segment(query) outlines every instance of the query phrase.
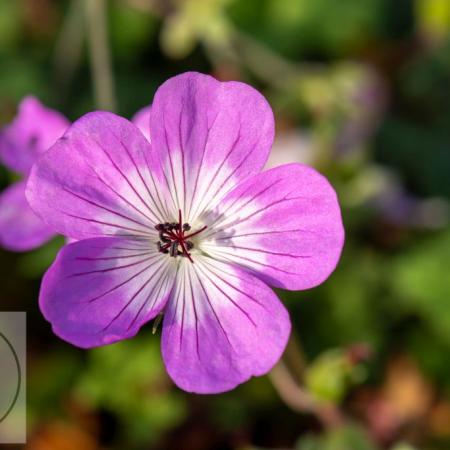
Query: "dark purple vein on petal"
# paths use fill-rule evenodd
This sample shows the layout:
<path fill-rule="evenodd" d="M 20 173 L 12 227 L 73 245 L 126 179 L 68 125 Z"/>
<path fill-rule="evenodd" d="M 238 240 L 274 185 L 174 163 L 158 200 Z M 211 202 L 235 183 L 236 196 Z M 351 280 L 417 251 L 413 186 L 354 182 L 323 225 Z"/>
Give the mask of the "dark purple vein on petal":
<path fill-rule="evenodd" d="M 180 333 L 179 348 L 181 351 L 184 331 L 185 308 L 186 306 L 186 294 L 185 296 L 186 288 L 186 277 L 184 273 L 182 277 L 183 287 L 183 293 L 181 296 L 183 304 L 182 307 L 182 317 L 181 328 Z M 181 286 L 180 288 L 180 294 L 181 292 Z"/>
<path fill-rule="evenodd" d="M 290 233 L 294 233 L 299 232 L 307 234 L 312 234 L 325 237 L 327 234 L 322 234 L 311 230 L 299 229 L 290 229 L 288 230 L 265 230 L 257 232 L 252 232 L 241 234 L 233 234 L 232 236 L 228 236 L 216 237 L 213 241 L 230 240 L 243 237 L 262 235 L 279 234 Z M 222 231 L 217 231 L 217 234 L 220 234 L 220 232 L 225 230 L 220 230 Z"/>
<path fill-rule="evenodd" d="M 138 229 L 123 226 L 118 224 L 102 221 L 95 219 L 85 217 L 76 215 L 62 210 L 58 210 L 59 212 L 73 218 L 85 221 L 99 224 L 109 226 L 115 228 L 121 229 L 122 230 L 131 231 L 143 237 L 146 236 L 152 236 L 148 233 L 145 233 Z M 101 233 L 102 235 L 106 235 L 106 233 Z M 95 235 L 99 234 L 93 233 L 91 234 Z M 113 234 L 112 236 L 118 236 Z M 129 237 L 131 235 L 125 235 Z"/>
<path fill-rule="evenodd" d="M 129 221 L 141 226 L 147 231 L 150 226 L 150 224 L 143 224 L 143 223 L 132 218 L 128 216 L 118 212 L 103 205 L 97 203 L 78 194 L 64 187 L 63 186 L 63 190 L 73 196 L 91 205 L 115 215 Z"/>
<path fill-rule="evenodd" d="M 140 264 L 151 260 L 160 255 L 156 254 L 142 260 L 136 261 L 132 263 L 125 265 L 119 266 L 115 266 L 107 268 L 75 273 L 67 276 L 67 278 L 77 277 L 80 276 L 89 275 L 97 273 L 107 273 L 113 271 L 122 269 L 136 266 Z"/>
<path fill-rule="evenodd" d="M 231 288 L 245 296 L 249 299 L 257 304 L 262 308 L 267 311 L 267 310 L 264 304 L 260 303 L 258 300 L 251 296 L 246 292 L 233 285 L 219 275 L 220 271 L 218 269 L 208 262 L 207 263 L 204 259 L 203 263 L 205 263 L 210 267 L 216 270 L 211 270 L 211 274 L 212 273 L 219 279 L 226 284 Z M 244 280 L 238 276 L 239 275 L 234 274 L 235 278 L 236 278 L 241 281 L 245 282 L 245 280 Z M 228 273 L 226 274 L 230 275 L 232 274 Z"/>
<path fill-rule="evenodd" d="M 217 168 L 213 176 L 209 179 L 210 184 L 213 184 L 217 176 L 224 165 L 228 159 L 235 149 L 239 141 L 241 136 L 240 131 L 241 133 L 241 124 L 240 122 L 237 135 L 230 149 L 222 161 Z M 199 216 L 205 208 L 202 204 L 204 202 L 200 201 L 197 205 L 195 210 L 195 214 L 193 212 L 192 216 L 198 215 Z M 223 184 L 216 190 L 215 194 L 210 197 L 214 198 L 218 191 L 222 188 Z M 203 210 L 198 211 L 201 205 Z M 203 198 L 207 197 L 205 195 Z M 229 179 L 227 178 L 226 182 Z"/>
<path fill-rule="evenodd" d="M 116 136 L 115 136 L 117 140 L 118 140 L 132 162 L 145 188 L 155 207 L 158 211 L 160 215 L 159 219 L 158 217 L 159 222 L 163 222 L 164 216 L 163 212 L 159 209 L 158 205 L 153 196 L 143 176 L 142 175 L 138 166 L 128 149 L 124 144 L 122 140 Z"/>
<path fill-rule="evenodd" d="M 107 249 L 121 250 L 128 251 L 143 251 L 146 247 L 147 249 L 147 245 L 145 246 L 140 247 L 136 248 L 120 247 L 107 247 L 95 246 L 91 246 L 91 248 L 96 249 L 106 250 Z M 137 245 L 137 242 L 136 243 Z"/>
<path fill-rule="evenodd" d="M 243 218 L 233 222 L 226 224 L 226 227 L 233 227 L 243 223 L 244 222 L 252 218 L 258 214 L 264 212 L 268 210 L 274 206 L 280 204 L 284 202 L 292 201 L 300 199 L 306 199 L 303 196 L 293 197 L 288 198 L 289 192 L 285 197 L 279 200 L 277 200 L 255 211 L 254 211 L 247 216 Z"/>
<path fill-rule="evenodd" d="M 171 172 L 174 185 L 175 195 L 177 202 L 177 206 L 180 207 L 181 205 L 178 194 L 178 192 L 176 180 L 174 172 L 174 168 L 172 160 L 172 156 L 171 154 L 172 150 L 169 144 L 165 119 L 164 113 L 164 109 L 163 111 L 163 122 L 164 132 L 165 142 L 167 147 L 170 165 Z M 168 186 L 169 190 L 171 190 L 169 184 Z"/>
<path fill-rule="evenodd" d="M 224 223 L 225 218 L 225 214 L 229 213 L 233 206 L 241 200 L 245 192 L 249 190 L 253 185 L 249 185 L 247 189 L 242 193 L 229 205 L 222 211 L 218 217 L 214 222 L 210 224 L 210 230 L 213 230 L 207 235 L 210 236 L 216 233 L 213 229 L 214 225 L 216 225 L 218 221 L 220 226 Z M 260 196 L 262 195 L 282 180 L 278 178 L 276 181 L 259 192 L 249 199 L 243 204 L 238 205 L 239 209 L 242 209 L 250 203 L 256 200 Z M 229 225 L 225 224 L 223 228 L 228 228 Z"/>
<path fill-rule="evenodd" d="M 143 273 L 148 270 L 153 266 L 153 261 L 152 263 L 146 266 L 142 269 L 139 271 L 135 273 L 130 277 L 109 289 L 101 294 L 98 295 L 86 301 L 74 302 L 72 303 L 77 304 L 89 304 L 94 302 L 100 299 L 113 292 L 121 287 L 125 285 Z"/>
<path fill-rule="evenodd" d="M 281 252 L 274 252 L 267 250 L 259 248 L 255 248 L 239 246 L 235 245 L 231 244 L 233 245 L 229 245 L 221 247 L 220 248 L 234 249 L 243 250 L 247 250 L 247 251 L 260 253 L 272 255 L 279 256 L 287 257 L 296 259 L 297 258 L 304 259 L 308 259 L 313 257 L 313 255 L 299 255 Z"/>
<path fill-rule="evenodd" d="M 216 191 L 213 196 L 213 198 L 219 196 L 220 193 L 221 197 L 222 198 L 229 192 L 234 188 L 235 184 L 229 187 L 227 191 L 223 193 L 219 192 L 226 186 L 228 182 L 242 166 L 251 155 L 256 147 L 253 147 L 251 151 L 247 154 L 246 154 L 244 158 L 233 170 L 222 183 Z M 204 208 L 202 212 L 203 212 L 205 208 Z"/>
<path fill-rule="evenodd" d="M 133 184 L 131 182 L 112 158 L 105 148 L 98 142 L 94 140 L 95 144 L 96 143 L 106 156 L 116 170 L 123 178 L 135 194 L 140 200 L 145 207 L 152 213 L 155 218 L 156 222 L 158 219 L 158 217 L 156 213 L 152 210 L 148 204 L 137 191 Z"/>
<path fill-rule="evenodd" d="M 154 286 L 160 285 L 159 286 L 158 290 L 153 297 L 153 301 L 148 311 L 152 311 L 160 295 L 168 286 L 170 278 L 168 275 L 170 270 L 170 264 L 166 264 L 166 268 L 157 281 Z M 144 309 L 153 293 L 154 289 L 153 288 L 147 297 L 140 307 L 138 311 L 129 326 L 127 330 L 131 329 L 138 320 L 141 313 Z M 164 285 L 164 290 L 162 289 Z"/>
<path fill-rule="evenodd" d="M 189 268 L 187 272 L 189 278 L 189 282 L 191 298 L 192 306 L 194 313 L 195 324 L 196 342 L 196 352 L 199 359 L 200 359 L 199 346 L 198 324 L 198 317 L 197 310 L 195 304 L 195 300 L 193 286 L 193 282 Z"/>
<path fill-rule="evenodd" d="M 85 163 L 89 168 L 95 175 L 98 180 L 106 187 L 114 193 L 114 194 L 137 212 L 143 216 L 151 222 L 149 223 L 154 223 L 154 219 L 153 219 L 142 211 L 142 210 L 138 208 L 125 197 L 123 196 L 113 188 L 110 184 L 103 180 L 103 179 L 92 165 L 88 163 L 86 159 L 84 159 Z"/>
<path fill-rule="evenodd" d="M 206 290 L 197 271 L 197 268 L 195 268 L 195 273 L 197 277 L 199 283 L 202 289 L 208 304 L 212 312 L 227 341 L 233 351 L 234 351 L 234 348 L 217 314 L 214 308 Z"/>
<path fill-rule="evenodd" d="M 178 303 L 179 297 L 177 293 L 178 293 L 179 287 L 179 278 L 180 264 L 179 266 L 178 264 L 176 273 L 174 279 L 175 281 L 171 292 L 169 296 L 169 301 L 171 305 L 172 305 L 175 298 L 176 298 L 176 302 L 174 307 L 173 309 L 173 313 L 168 323 L 170 327 L 169 333 L 169 337 L 171 336 L 175 327 L 174 328 L 175 319 L 178 309 Z"/>
<path fill-rule="evenodd" d="M 108 233 L 102 232 L 101 237 L 128 238 L 128 239 L 132 238 L 136 243 L 140 241 L 144 243 L 150 242 L 155 236 L 150 234 L 144 235 L 132 235 L 128 233 L 128 234 L 122 233 L 124 234 L 114 233 Z M 95 237 L 99 237 L 98 233 L 89 233 L 83 232 L 83 234 L 89 234 Z"/>
<path fill-rule="evenodd" d="M 237 309 L 243 313 L 252 324 L 257 328 L 257 326 L 247 311 L 236 303 L 227 293 L 218 286 L 207 273 L 206 271 L 202 270 L 200 266 L 198 266 L 198 270 L 201 271 L 204 276 L 215 286 L 217 290 L 223 294 Z M 239 290 L 233 287 L 237 292 L 241 292 Z M 228 282 L 227 285 L 231 286 Z"/>
<path fill-rule="evenodd" d="M 252 184 L 249 184 L 243 192 L 239 193 L 239 196 L 236 198 L 234 200 L 231 204 L 227 205 L 225 209 L 221 211 L 219 216 L 211 225 L 211 227 L 217 223 L 217 221 L 224 217 L 226 213 L 228 213 L 232 208 L 235 205 L 241 200 L 242 200 L 245 195 L 253 186 Z M 243 205 L 238 205 L 240 210 L 244 207 L 249 203 L 254 200 L 260 195 L 266 191 L 266 188 L 260 192 L 256 194 L 251 198 Z"/>
<path fill-rule="evenodd" d="M 235 258 L 243 260 L 247 263 L 251 263 L 259 265 L 265 267 L 290 275 L 294 275 L 298 276 L 298 274 L 294 272 L 287 271 L 275 266 L 269 264 L 265 264 L 257 260 L 251 259 L 237 254 L 225 252 L 226 247 L 222 247 L 216 253 L 223 259 L 227 261 L 236 263 Z M 251 264 L 244 264 L 243 263 L 244 267 L 251 268 Z M 243 264 L 238 262 L 237 262 L 239 264 Z"/>
<path fill-rule="evenodd" d="M 165 217 L 169 217 L 169 215 L 166 203 L 162 201 L 159 192 L 159 187 L 158 187 L 154 178 L 153 172 L 148 161 L 147 154 L 144 154 L 144 159 L 146 163 L 147 169 L 147 171 L 153 184 L 159 204 L 160 207 L 163 212 Z M 172 198 L 172 202 L 174 200 L 171 193 L 169 188 L 169 192 Z M 174 205 L 176 207 L 175 202 Z"/>
<path fill-rule="evenodd" d="M 101 332 L 103 332 L 107 330 L 123 313 L 130 305 L 136 298 L 145 288 L 151 281 L 164 265 L 164 263 L 163 262 L 152 274 L 141 286 L 132 296 L 127 302 L 113 318 L 108 324 L 108 325 L 101 330 Z"/>
<path fill-rule="evenodd" d="M 186 209 L 186 201 L 187 193 L 186 184 L 185 161 L 185 156 L 183 139 L 182 132 L 182 125 L 183 115 L 185 104 L 183 100 L 182 101 L 182 108 L 180 114 L 179 122 L 178 126 L 179 138 L 180 149 L 182 160 L 182 166 L 183 188 L 183 213 L 185 217 L 187 212 Z"/>
<path fill-rule="evenodd" d="M 114 255 L 102 257 L 78 257 L 74 258 L 77 260 L 84 261 L 100 261 L 115 260 L 132 258 L 147 255 L 151 253 L 150 251 L 145 251 L 147 252 L 137 254 L 127 255 Z"/>
<path fill-rule="evenodd" d="M 198 183 L 201 172 L 203 168 L 203 163 L 206 152 L 206 148 L 208 144 L 211 130 L 212 130 L 219 115 L 219 111 L 215 116 L 211 124 L 208 128 L 206 135 L 205 142 L 204 142 L 202 155 L 197 172 L 197 175 L 195 180 L 193 192 L 189 209 L 188 213 L 188 217 L 191 221 L 193 218 L 191 214 L 195 200 L 195 198 L 197 191 Z"/>
<path fill-rule="evenodd" d="M 242 161 L 238 164 L 228 176 L 222 183 L 216 191 L 212 197 L 213 198 L 219 196 L 219 194 L 223 187 L 227 184 L 229 180 L 242 166 L 246 161 L 253 153 L 258 146 L 259 142 L 259 140 L 245 156 Z M 221 194 L 221 198 L 222 198 L 226 195 L 233 189 L 235 185 L 233 184 L 226 192 L 222 193 Z M 206 207 L 206 204 L 203 210 L 198 214 L 200 215 L 205 211 Z M 224 159 L 223 164 L 225 161 Z"/>
<path fill-rule="evenodd" d="M 168 187 L 168 190 L 170 194 L 174 207 L 174 211 L 178 211 L 179 207 L 177 199 L 173 196 L 173 190 L 171 189 L 169 181 L 166 174 L 165 170 L 163 168 L 162 172 L 166 183 Z"/>

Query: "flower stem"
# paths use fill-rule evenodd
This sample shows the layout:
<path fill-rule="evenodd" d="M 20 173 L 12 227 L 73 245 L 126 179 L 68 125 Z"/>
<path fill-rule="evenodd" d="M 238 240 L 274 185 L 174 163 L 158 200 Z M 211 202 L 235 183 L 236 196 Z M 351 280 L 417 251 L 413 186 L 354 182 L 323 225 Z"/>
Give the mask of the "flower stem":
<path fill-rule="evenodd" d="M 73 79 L 75 73 L 80 63 L 82 55 L 83 44 L 85 36 L 84 31 L 84 25 L 83 4 L 76 0 L 72 0 L 65 16 L 55 44 L 53 57 L 54 77 L 54 82 L 63 98 L 67 96 L 67 90 Z"/>
<path fill-rule="evenodd" d="M 116 100 L 114 92 L 114 83 L 107 32 L 106 15 L 106 5 L 105 0 L 85 0 L 87 29 L 90 53 L 90 58 L 93 84 L 96 106 L 100 109 L 112 111 L 116 111 Z"/>
<path fill-rule="evenodd" d="M 296 412 L 315 415 L 322 424 L 324 428 L 328 429 L 335 428 L 342 425 L 346 420 L 342 411 L 335 405 L 318 402 L 315 398 L 300 385 L 301 380 L 305 366 L 304 360 L 298 340 L 294 333 L 292 333 L 284 355 L 268 376 L 274 388 L 277 392 L 283 402 L 291 409 Z"/>
<path fill-rule="evenodd" d="M 295 77 L 299 74 L 300 68 L 294 63 L 289 61 L 259 42 L 251 36 L 235 27 L 232 30 L 232 37 L 239 57 L 259 78 L 272 85 L 278 85 L 282 84 L 288 79 Z"/>

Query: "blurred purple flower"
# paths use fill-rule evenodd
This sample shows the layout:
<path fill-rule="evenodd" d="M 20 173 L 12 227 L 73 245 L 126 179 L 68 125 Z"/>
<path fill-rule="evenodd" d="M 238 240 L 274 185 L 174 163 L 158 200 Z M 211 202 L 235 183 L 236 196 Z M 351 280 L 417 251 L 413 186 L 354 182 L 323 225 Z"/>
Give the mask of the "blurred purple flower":
<path fill-rule="evenodd" d="M 41 154 L 54 144 L 58 138 L 60 138 L 71 123 L 62 114 L 43 105 L 35 97 L 29 96 L 23 99 L 19 106 L 17 116 L 11 124 L 0 130 L 0 161 L 9 169 L 22 175 L 25 179 L 14 184 L 5 190 L 0 196 L 0 245 L 12 251 L 28 251 L 40 246 L 56 235 L 55 231 L 41 220 L 30 208 L 25 197 L 25 190 L 26 180 L 33 164 Z M 148 126 L 150 107 L 147 106 L 136 113 L 132 121 L 140 129 L 147 139 L 150 139 L 148 132 Z"/>
<path fill-rule="evenodd" d="M 325 178 L 309 167 L 298 164 L 289 164 L 260 173 L 268 157 L 274 134 L 273 114 L 266 100 L 252 88 L 240 82 L 220 83 L 210 76 L 194 73 L 187 73 L 168 80 L 156 92 L 149 119 L 150 144 L 131 122 L 107 112 L 90 113 L 75 122 L 63 137 L 34 166 L 28 183 L 27 196 L 32 207 L 48 224 L 63 234 L 80 240 L 63 248 L 43 279 L 40 297 L 41 310 L 57 335 L 75 345 L 85 348 L 103 345 L 134 336 L 140 327 L 163 312 L 162 353 L 168 372 L 179 387 L 199 394 L 228 391 L 251 377 L 267 373 L 282 355 L 290 332 L 288 313 L 268 285 L 293 290 L 307 289 L 322 283 L 335 268 L 343 246 L 344 233 L 336 194 Z"/>
<path fill-rule="evenodd" d="M 380 123 L 388 103 L 388 92 L 386 84 L 382 77 L 374 70 L 366 66 L 365 70 L 349 95 L 347 101 L 347 112 L 344 116 L 345 118 L 336 137 L 335 150 L 337 156 L 345 156 L 360 151 L 377 129 Z"/>
<path fill-rule="evenodd" d="M 38 247 L 55 235 L 54 231 L 37 217 L 29 206 L 25 197 L 26 179 L 36 159 L 56 141 L 64 132 L 70 124 L 68 120 L 58 112 L 45 107 L 35 97 L 25 97 L 20 104 L 17 116 L 11 124 L 0 130 L 0 161 L 9 169 L 22 175 L 25 179 L 12 185 L 0 194 L 0 245 L 10 250 L 17 251 L 26 251 Z"/>
<path fill-rule="evenodd" d="M 450 210 L 448 202 L 441 198 L 431 198 L 423 199 L 408 193 L 402 185 L 398 184 L 386 190 L 376 197 L 370 202 L 380 216 L 389 223 L 403 228 L 433 230 L 443 229 L 449 225 Z"/>

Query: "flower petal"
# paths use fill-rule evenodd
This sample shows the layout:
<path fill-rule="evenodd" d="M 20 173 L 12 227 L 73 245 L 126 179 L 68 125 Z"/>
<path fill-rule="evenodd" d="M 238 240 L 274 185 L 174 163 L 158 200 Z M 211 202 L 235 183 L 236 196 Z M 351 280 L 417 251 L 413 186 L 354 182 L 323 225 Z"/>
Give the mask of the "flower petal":
<path fill-rule="evenodd" d="M 194 222 L 207 205 L 213 205 L 238 183 L 247 177 L 257 173 L 263 168 L 273 141 L 274 129 L 273 114 L 269 105 L 262 95 L 250 86 L 239 82 L 230 82 L 222 83 L 207 75 L 190 72 L 171 78 L 162 85 L 155 94 L 150 117 L 150 131 L 153 147 L 160 156 L 162 166 L 167 176 L 166 183 L 174 194 L 173 210 L 183 210 L 183 215 L 189 223 Z"/>
<path fill-rule="evenodd" d="M 46 319 L 52 324 L 54 332 L 63 339 L 77 346 L 85 348 L 103 345 L 134 336 L 141 326 L 156 316 L 164 307 L 172 287 L 175 267 L 170 258 L 155 251 L 140 241 L 129 239 L 107 238 L 96 238 L 79 241 L 65 246 L 59 253 L 56 260 L 44 276 L 40 296 L 40 307 Z"/>
<path fill-rule="evenodd" d="M 31 209 L 25 197 L 25 182 L 21 181 L 12 185 L 0 194 L 0 245 L 3 247 L 13 251 L 27 251 L 38 247 L 50 239 L 55 235 L 54 231 L 45 224 Z"/>
<path fill-rule="evenodd" d="M 335 191 L 326 179 L 312 168 L 298 164 L 289 164 L 261 173 L 246 181 L 228 195 L 216 210 L 210 212 L 204 220 L 209 226 L 209 233 L 203 237 L 201 250 L 214 257 L 243 266 L 271 285 L 293 290 L 307 289 L 322 283 L 333 271 L 340 257 L 344 241 L 344 232 L 339 205 Z"/>
<path fill-rule="evenodd" d="M 103 236 L 111 236 L 138 235 L 143 237 L 156 236 L 154 225 L 169 219 L 166 209 L 165 193 L 161 186 L 161 174 L 153 160 L 150 144 L 132 123 L 111 113 L 103 112 L 94 112 L 86 115 L 74 123 L 60 140 L 38 160 L 31 172 L 27 188 L 27 197 L 33 209 L 48 223 L 61 233 L 69 237 L 79 239 Z"/>
<path fill-rule="evenodd" d="M 287 312 L 272 290 L 262 282 L 246 272 L 240 269 L 204 256 L 197 256 L 193 265 L 188 261 L 181 261 L 177 275 L 177 281 L 170 299 L 166 306 L 162 337 L 162 353 L 168 373 L 179 387 L 189 392 L 204 393 L 217 393 L 230 390 L 254 376 L 260 376 L 270 371 L 284 351 L 290 332 L 290 320 Z"/>
<path fill-rule="evenodd" d="M 150 133 L 150 119 L 151 105 L 143 108 L 138 111 L 132 118 L 132 123 L 139 129 L 149 142 L 151 142 Z"/>
<path fill-rule="evenodd" d="M 11 124 L 3 128 L 0 132 L 0 159 L 6 167 L 12 170 L 27 175 L 38 156 L 49 148 L 66 130 L 70 123 L 63 115 L 56 111 L 45 107 L 35 98 L 30 96 L 25 98 L 19 105 L 17 116 Z"/>

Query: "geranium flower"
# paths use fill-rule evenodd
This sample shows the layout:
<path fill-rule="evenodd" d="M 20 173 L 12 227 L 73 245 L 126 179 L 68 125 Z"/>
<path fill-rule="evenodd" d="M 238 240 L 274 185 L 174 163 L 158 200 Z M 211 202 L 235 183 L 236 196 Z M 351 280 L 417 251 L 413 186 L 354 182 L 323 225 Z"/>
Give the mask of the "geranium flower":
<path fill-rule="evenodd" d="M 17 116 L 11 124 L 0 130 L 0 160 L 7 168 L 21 175 L 24 179 L 13 184 L 0 195 L 0 245 L 10 250 L 17 251 L 26 251 L 38 247 L 55 235 L 54 230 L 46 224 L 31 210 L 25 197 L 26 180 L 33 164 L 40 154 L 49 148 L 65 131 L 70 124 L 68 120 L 58 112 L 44 106 L 35 98 L 30 96 L 24 98 L 19 106 Z"/>
<path fill-rule="evenodd" d="M 13 184 L 0 195 L 0 245 L 12 251 L 28 251 L 40 246 L 55 236 L 55 231 L 39 218 L 29 206 L 25 196 L 26 180 L 33 164 L 40 155 L 56 142 L 63 134 L 71 123 L 60 113 L 44 106 L 33 95 L 23 98 L 18 108 L 18 114 L 12 123 L 0 130 L 0 162 L 12 171 L 22 175 L 24 180 Z M 148 106 L 137 112 L 131 121 L 148 137 L 148 124 L 150 107 Z"/>
<path fill-rule="evenodd" d="M 51 226 L 78 241 L 63 248 L 43 279 L 40 296 L 40 308 L 56 334 L 66 341 L 83 348 L 99 346 L 134 336 L 143 325 L 163 312 L 162 353 L 168 373 L 179 387 L 198 394 L 228 391 L 253 376 L 266 374 L 281 356 L 290 333 L 290 320 L 286 310 L 268 285 L 292 290 L 307 289 L 322 283 L 335 268 L 343 245 L 344 233 L 336 194 L 325 178 L 309 167 L 297 164 L 286 165 L 260 173 L 268 157 L 274 134 L 273 114 L 266 100 L 253 88 L 238 82 L 221 83 L 207 75 L 187 73 L 168 80 L 158 89 L 150 112 L 149 129 L 151 144 L 132 123 L 111 113 L 93 112 L 76 121 L 66 133 L 34 166 L 28 183 L 27 197 L 32 207 Z"/>

